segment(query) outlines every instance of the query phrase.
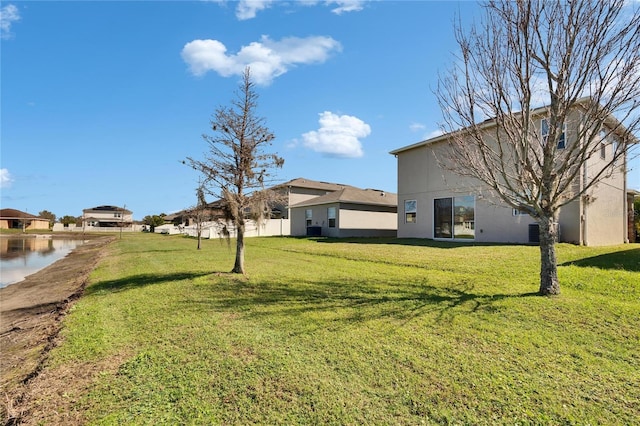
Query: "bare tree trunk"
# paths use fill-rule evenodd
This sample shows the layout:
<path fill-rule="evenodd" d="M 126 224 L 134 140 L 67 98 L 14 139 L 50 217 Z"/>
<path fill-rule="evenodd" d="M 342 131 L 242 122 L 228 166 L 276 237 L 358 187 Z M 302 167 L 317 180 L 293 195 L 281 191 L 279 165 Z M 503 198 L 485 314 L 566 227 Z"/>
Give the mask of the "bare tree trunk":
<path fill-rule="evenodd" d="M 539 294 L 544 295 L 556 295 L 560 293 L 560 288 L 557 273 L 557 262 L 555 248 L 555 244 L 557 236 L 557 230 L 553 217 L 542 217 L 539 222 L 540 229 L 539 230 L 540 249 L 541 259 L 540 282 Z"/>
<path fill-rule="evenodd" d="M 243 274 L 245 273 L 244 266 L 244 223 L 240 223 L 237 228 L 237 237 L 236 254 L 234 267 L 231 273 L 238 273 Z"/>

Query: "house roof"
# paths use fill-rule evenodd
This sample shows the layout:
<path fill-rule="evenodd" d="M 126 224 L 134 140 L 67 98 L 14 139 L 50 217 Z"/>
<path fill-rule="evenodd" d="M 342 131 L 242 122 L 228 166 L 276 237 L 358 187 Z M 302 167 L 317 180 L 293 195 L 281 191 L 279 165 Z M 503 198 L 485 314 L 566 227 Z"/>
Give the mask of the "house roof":
<path fill-rule="evenodd" d="M 284 187 L 295 187 L 311 189 L 317 189 L 331 191 L 337 191 L 344 188 L 348 187 L 355 188 L 353 186 L 342 184 L 325 182 L 321 181 L 316 181 L 304 178 L 296 178 L 275 186 L 271 189 L 276 189 Z"/>
<path fill-rule="evenodd" d="M 123 212 L 126 214 L 132 214 L 132 211 L 125 209 L 121 207 L 108 205 L 104 205 L 95 207 L 92 208 L 84 209 L 83 212 L 112 212 L 114 211 Z"/>
<path fill-rule="evenodd" d="M 189 216 L 193 215 L 192 208 L 188 209 L 184 209 L 164 216 L 164 221 L 172 221 L 177 218 L 181 218 L 183 216 Z M 219 211 L 223 209 L 225 203 L 223 199 L 219 199 L 207 204 L 205 208 L 210 211 Z"/>
<path fill-rule="evenodd" d="M 0 217 L 4 219 L 33 219 L 48 220 L 25 212 L 14 209 L 6 208 L 0 210 Z"/>
<path fill-rule="evenodd" d="M 390 154 L 394 155 L 420 147 L 443 141 L 449 139 L 452 134 L 457 132 L 452 132 L 450 133 L 444 133 L 429 139 L 423 140 L 413 144 L 409 145 L 390 151 Z M 619 127 L 623 132 L 625 128 L 624 125 L 617 120 L 611 113 L 605 123 L 613 127 Z M 477 125 L 480 130 L 491 128 L 497 125 L 494 118 L 490 118 L 485 120 Z M 531 115 L 537 115 L 546 111 L 550 107 L 546 106 L 536 108 L 531 111 Z M 583 106 L 592 99 L 588 97 L 584 97 L 574 102 L 578 106 Z M 634 137 L 631 143 L 638 143 L 639 141 Z"/>
<path fill-rule="evenodd" d="M 397 194 L 374 189 L 361 189 L 349 186 L 333 192 L 301 202 L 291 206 L 291 208 L 311 206 L 335 203 L 347 203 L 367 205 L 397 206 Z"/>

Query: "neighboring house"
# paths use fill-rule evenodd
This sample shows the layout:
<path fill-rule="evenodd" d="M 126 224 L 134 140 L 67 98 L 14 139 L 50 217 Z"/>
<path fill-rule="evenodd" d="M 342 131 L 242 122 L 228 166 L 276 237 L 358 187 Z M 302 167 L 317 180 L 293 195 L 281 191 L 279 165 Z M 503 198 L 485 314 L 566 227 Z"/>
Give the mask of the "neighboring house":
<path fill-rule="evenodd" d="M 336 237 L 363 236 L 395 236 L 397 223 L 397 197 L 393 194 L 371 189 L 364 190 L 348 185 L 318 181 L 302 178 L 297 178 L 269 188 L 279 194 L 279 199 L 272 208 L 271 217 L 259 225 L 250 219 L 246 219 L 245 237 L 262 236 L 283 236 L 287 235 L 304 236 L 309 234 Z M 203 226 L 205 238 L 214 238 L 228 232 L 231 237 L 235 237 L 235 230 L 231 224 L 225 224 L 217 221 L 224 218 L 219 200 L 207 206 L 214 214 L 210 221 Z M 164 217 L 166 221 L 173 221 L 172 225 L 164 225 L 156 228 L 156 232 L 194 234 L 194 223 L 191 211 L 187 210 Z M 314 220 L 307 219 L 310 214 Z"/>
<path fill-rule="evenodd" d="M 107 228 L 130 227 L 133 225 L 133 217 L 132 212 L 124 208 L 116 206 L 105 205 L 83 210 L 82 223 L 84 229 L 99 228 Z"/>
<path fill-rule="evenodd" d="M 348 185 L 320 181 L 316 181 L 304 178 L 297 178 L 270 188 L 279 193 L 282 199 L 274 208 L 274 212 L 284 218 L 290 218 L 291 214 L 290 207 L 299 203 L 321 196 L 341 190 L 345 188 L 356 188 Z"/>
<path fill-rule="evenodd" d="M 49 220 L 44 218 L 38 217 L 22 211 L 7 208 L 7 209 L 0 209 L 0 229 L 13 229 L 32 230 L 48 230 L 50 226 Z"/>
<path fill-rule="evenodd" d="M 397 222 L 397 194 L 371 189 L 363 189 L 347 186 L 338 190 L 294 204 L 289 206 L 291 222 L 291 235 L 296 236 L 359 237 L 395 237 Z"/>
<path fill-rule="evenodd" d="M 481 242 L 538 243 L 538 226 L 532 217 L 497 200 L 488 189 L 470 178 L 458 176 L 441 167 L 436 157 L 443 156 L 450 136 L 445 134 L 440 136 L 391 151 L 397 157 L 398 189 L 398 238 L 411 237 L 445 240 L 469 240 Z M 628 241 L 628 215 L 626 177 L 626 161 L 621 161 L 614 169 L 611 175 L 589 191 L 588 195 L 581 197 L 561 208 L 558 217 L 559 234 L 558 241 L 587 245 L 607 245 L 620 244 Z M 583 176 L 588 176 L 591 170 L 611 159 L 616 146 L 616 141 L 603 139 L 598 153 L 588 160 L 584 167 Z M 574 110 L 571 119 L 566 125 L 564 144 L 579 143 L 576 139 L 579 112 Z M 491 120 L 483 124 L 487 132 L 495 131 L 496 124 Z M 544 130 L 545 120 L 539 119 L 536 124 Z M 582 184 L 582 178 L 574 184 L 580 189 Z"/>

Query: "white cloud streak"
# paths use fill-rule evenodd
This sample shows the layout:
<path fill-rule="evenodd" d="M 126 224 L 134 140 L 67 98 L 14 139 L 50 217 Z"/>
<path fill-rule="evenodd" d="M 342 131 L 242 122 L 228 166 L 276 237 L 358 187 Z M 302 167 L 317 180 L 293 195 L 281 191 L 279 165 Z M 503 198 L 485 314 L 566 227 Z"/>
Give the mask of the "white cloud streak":
<path fill-rule="evenodd" d="M 338 6 L 331 10 L 334 13 L 338 15 L 348 12 L 355 12 L 363 10 L 366 0 L 327 0 L 324 4 L 331 5 L 335 4 Z"/>
<path fill-rule="evenodd" d="M 273 0 L 241 0 L 236 8 L 236 17 L 240 20 L 245 20 L 252 19 L 256 17 L 257 12 L 269 8 L 273 4 Z"/>
<path fill-rule="evenodd" d="M 1 169 L 0 170 L 0 188 L 9 188 L 13 182 L 13 178 L 11 176 L 7 168 L 3 168 Z"/>
<path fill-rule="evenodd" d="M 305 147 L 328 156 L 346 158 L 355 158 L 362 157 L 364 153 L 360 139 L 368 136 L 371 132 L 370 126 L 363 121 L 356 117 L 347 115 L 338 115 L 328 111 L 319 114 L 320 116 L 319 123 L 321 127 L 317 130 L 308 132 L 302 135 L 303 143 Z"/>
<path fill-rule="evenodd" d="M 13 23 L 20 20 L 20 16 L 18 8 L 12 4 L 8 4 L 0 9 L 0 37 L 4 39 L 10 38 L 12 34 L 11 31 L 11 27 Z"/>
<path fill-rule="evenodd" d="M 260 85 L 268 85 L 277 77 L 283 74 L 296 65 L 303 64 L 323 63 L 328 59 L 331 53 L 342 50 L 341 44 L 337 41 L 330 37 L 317 36 L 304 38 L 290 37 L 277 41 L 272 40 L 267 36 L 262 36 L 261 40 L 242 47 L 236 54 L 227 54 L 227 47 L 218 40 L 194 40 L 186 44 L 181 53 L 183 60 L 187 63 L 192 74 L 201 76 L 212 70 L 225 78 L 234 75 L 241 75 L 246 67 L 250 67 L 253 80 Z"/>
<path fill-rule="evenodd" d="M 240 0 L 237 4 L 235 11 L 238 20 L 247 20 L 255 18 L 259 12 L 279 4 L 289 7 L 294 6 L 304 6 L 308 7 L 320 5 L 326 6 L 332 8 L 331 12 L 337 15 L 341 15 L 350 12 L 357 12 L 363 10 L 367 2 L 372 0 L 295 0 L 290 2 L 271 0 Z M 204 0 L 206 1 L 220 4 L 222 6 L 226 6 L 229 2 L 226 0 Z"/>

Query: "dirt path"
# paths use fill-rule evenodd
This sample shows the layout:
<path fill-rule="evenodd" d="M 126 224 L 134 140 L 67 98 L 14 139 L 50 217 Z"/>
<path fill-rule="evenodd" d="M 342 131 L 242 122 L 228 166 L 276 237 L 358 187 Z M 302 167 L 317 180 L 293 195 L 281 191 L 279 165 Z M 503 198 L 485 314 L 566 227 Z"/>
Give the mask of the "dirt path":
<path fill-rule="evenodd" d="M 61 326 L 61 320 L 73 302 L 82 295 L 89 276 L 103 254 L 103 248 L 112 241 L 114 237 L 92 236 L 87 238 L 87 242 L 77 248 L 64 258 L 28 277 L 23 282 L 0 289 L 0 390 L 4 399 L 1 409 L 4 424 L 15 424 L 27 407 L 21 406 L 31 380 L 37 376 L 50 351 L 55 345 L 56 338 Z"/>

